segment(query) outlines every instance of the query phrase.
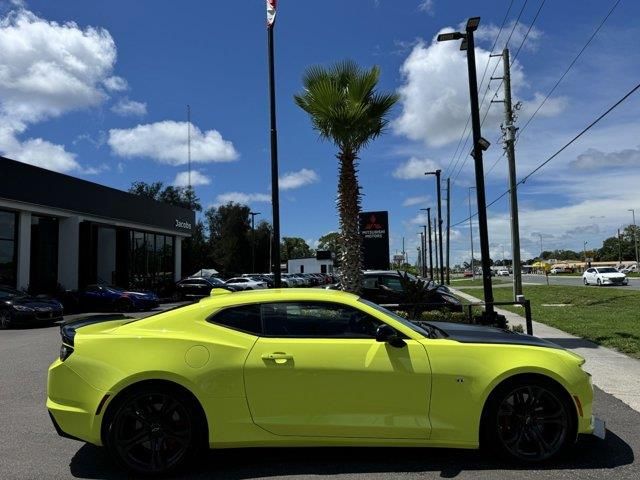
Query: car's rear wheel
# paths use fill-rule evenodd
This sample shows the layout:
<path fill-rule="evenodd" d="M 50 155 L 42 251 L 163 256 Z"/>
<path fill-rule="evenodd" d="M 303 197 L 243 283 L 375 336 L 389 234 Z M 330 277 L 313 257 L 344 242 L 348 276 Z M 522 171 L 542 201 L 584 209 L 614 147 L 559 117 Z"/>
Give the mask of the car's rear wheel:
<path fill-rule="evenodd" d="M 12 320 L 10 312 L 6 310 L 2 310 L 1 312 L 0 310 L 0 329 L 7 329 L 11 327 Z"/>
<path fill-rule="evenodd" d="M 560 454 L 574 442 L 576 437 L 576 422 L 574 408 L 568 395 L 556 382 L 539 377 L 525 377 L 501 385 L 493 393 L 488 403 L 483 425 L 483 443 L 496 451 L 501 456 L 505 454 L 513 460 L 532 462 L 539 462 L 548 460 Z"/>
<path fill-rule="evenodd" d="M 163 474 L 175 470 L 196 453 L 197 448 L 202 446 L 202 421 L 193 400 L 187 395 L 177 390 L 151 386 L 147 388 L 135 389 L 125 394 L 118 402 L 113 414 L 109 416 L 105 438 L 105 443 L 110 453 L 122 466 L 137 473 L 151 475 Z"/>
<path fill-rule="evenodd" d="M 115 306 L 115 310 L 118 312 L 129 312 L 133 311 L 134 307 L 133 306 L 133 302 L 128 299 L 124 298 L 116 301 Z"/>

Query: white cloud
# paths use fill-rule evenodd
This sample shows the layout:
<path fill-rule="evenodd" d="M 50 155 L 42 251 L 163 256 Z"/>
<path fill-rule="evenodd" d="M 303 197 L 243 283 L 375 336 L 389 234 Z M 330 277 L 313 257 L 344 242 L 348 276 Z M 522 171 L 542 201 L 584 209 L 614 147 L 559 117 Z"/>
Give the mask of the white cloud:
<path fill-rule="evenodd" d="M 405 199 L 402 205 L 406 207 L 411 206 L 426 204 L 430 200 L 430 196 L 417 196 L 415 197 L 409 197 Z"/>
<path fill-rule="evenodd" d="M 216 206 L 224 204 L 231 202 L 243 204 L 255 203 L 260 202 L 271 202 L 271 195 L 262 193 L 252 193 L 232 192 L 229 192 L 218 195 L 214 204 Z"/>
<path fill-rule="evenodd" d="M 59 116 L 71 111 L 93 107 L 102 103 L 108 96 L 104 82 L 110 83 L 116 58 L 116 46 L 109 32 L 101 28 L 87 27 L 83 29 L 73 22 L 61 23 L 46 20 L 25 9 L 24 2 L 12 1 L 13 5 L 19 9 L 10 12 L 0 19 L 0 152 L 19 161 L 62 172 L 76 172 L 88 174 L 103 170 L 99 167 L 84 168 L 77 162 L 75 154 L 67 151 L 64 146 L 55 144 L 41 138 L 19 138 L 31 124 Z"/>
<path fill-rule="evenodd" d="M 636 168 L 640 167 L 640 147 L 633 149 L 626 149 L 609 153 L 605 153 L 599 150 L 591 148 L 569 163 L 569 167 L 574 167 L 583 170 L 608 169 L 615 168 Z"/>
<path fill-rule="evenodd" d="M 190 180 L 191 186 L 209 185 L 211 182 L 210 178 L 199 171 L 195 170 L 191 170 Z M 189 186 L 189 171 L 184 171 L 176 174 L 176 176 L 173 182 L 173 185 L 179 187 L 185 187 Z"/>
<path fill-rule="evenodd" d="M 26 9 L 10 13 L 0 20 L 0 94 L 2 113 L 16 120 L 31 122 L 58 115 L 68 111 L 99 105 L 107 96 L 101 85 L 110 77 L 116 59 L 116 46 L 109 32 L 103 29 L 90 27 L 83 29 L 71 21 L 63 24 L 43 19 Z"/>
<path fill-rule="evenodd" d="M 411 158 L 397 167 L 393 174 L 394 177 L 400 179 L 427 179 L 425 172 L 440 169 L 440 166 L 434 161 L 430 159 L 420 159 L 412 156 Z"/>
<path fill-rule="evenodd" d="M 279 180 L 279 186 L 281 190 L 295 189 L 307 185 L 319 182 L 319 175 L 313 170 L 304 168 L 296 172 L 288 172 L 281 176 Z"/>
<path fill-rule="evenodd" d="M 116 104 L 111 107 L 111 111 L 119 115 L 124 116 L 143 116 L 147 114 L 147 104 L 143 102 L 134 101 L 129 99 L 125 97 L 125 98 L 119 100 Z"/>
<path fill-rule="evenodd" d="M 534 51 L 537 49 L 539 41 L 543 34 L 542 31 L 533 26 L 529 31 L 529 25 L 519 22 L 517 23 L 513 20 L 505 24 L 501 31 L 499 26 L 495 24 L 481 24 L 476 33 L 475 38 L 480 41 L 487 41 L 492 47 L 495 41 L 495 46 L 494 51 L 502 51 L 507 45 L 507 40 L 509 40 L 509 46 L 512 51 L 512 56 L 517 50 L 522 43 L 528 30 L 529 32 L 525 42 L 522 48 L 525 50 Z M 496 36 L 500 31 L 500 35 L 496 43 Z"/>
<path fill-rule="evenodd" d="M 117 76 L 112 76 L 107 78 L 103 82 L 103 84 L 107 90 L 114 92 L 119 92 L 124 91 L 128 89 L 128 84 L 124 78 Z"/>
<path fill-rule="evenodd" d="M 434 15 L 434 0 L 421 0 L 418 6 L 418 9 L 430 15 Z"/>
<path fill-rule="evenodd" d="M 109 131 L 109 144 L 115 154 L 124 157 L 147 157 L 162 163 L 176 166 L 188 164 L 187 151 L 187 134 L 188 126 L 187 122 L 179 122 L 167 120 L 150 124 L 139 125 L 130 129 L 113 129 Z M 238 154 L 231 142 L 223 139 L 222 135 L 216 130 L 201 131 L 198 127 L 192 124 L 191 129 L 191 156 L 192 162 L 200 163 L 219 162 L 228 162 L 238 159 Z"/>
<path fill-rule="evenodd" d="M 438 43 L 434 39 L 430 45 L 422 41 L 417 43 L 402 65 L 401 70 L 403 83 L 399 89 L 402 108 L 401 114 L 393 123 L 395 132 L 417 141 L 422 141 L 431 146 L 438 147 L 446 145 L 459 139 L 470 113 L 466 53 L 459 50 L 459 42 L 451 41 Z M 480 98 L 485 97 L 484 105 L 481 109 L 481 119 L 488 112 L 484 125 L 485 138 L 496 131 L 504 116 L 503 109 L 495 106 L 489 109 L 490 102 L 495 96 L 502 97 L 500 82 L 488 82 L 485 77 L 485 83 L 480 88 Z M 514 102 L 518 101 L 520 91 L 527 86 L 525 76 L 521 64 L 517 61 L 511 66 L 511 80 Z M 486 64 L 488 78 L 501 57 L 489 58 L 490 52 L 480 47 L 476 47 L 476 62 L 478 66 L 479 82 Z M 556 115 L 563 110 L 566 100 L 550 99 L 538 115 Z M 523 107 L 526 112 L 537 107 L 540 101 L 540 94 L 534 94 L 532 99 L 523 101 Z M 449 32 L 453 29 L 447 28 L 437 33 Z M 501 73 L 501 67 L 496 71 Z"/>

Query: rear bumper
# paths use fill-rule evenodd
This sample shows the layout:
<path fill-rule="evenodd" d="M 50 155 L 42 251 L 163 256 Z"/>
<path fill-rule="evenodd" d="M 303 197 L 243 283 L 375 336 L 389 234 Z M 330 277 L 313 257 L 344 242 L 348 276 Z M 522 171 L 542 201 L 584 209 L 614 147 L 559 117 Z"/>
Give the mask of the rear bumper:
<path fill-rule="evenodd" d="M 101 445 L 101 436 L 100 432 L 102 415 L 96 414 L 99 405 L 106 393 L 93 387 L 62 362 L 57 360 L 49 367 L 46 405 L 55 428 L 58 434 L 66 438 L 70 438 L 87 442 L 97 445 Z"/>

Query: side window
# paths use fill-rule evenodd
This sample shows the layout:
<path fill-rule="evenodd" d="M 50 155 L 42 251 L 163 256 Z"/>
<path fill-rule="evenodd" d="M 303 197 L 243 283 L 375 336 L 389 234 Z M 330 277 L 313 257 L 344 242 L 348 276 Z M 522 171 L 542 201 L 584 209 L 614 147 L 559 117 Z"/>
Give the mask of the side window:
<path fill-rule="evenodd" d="M 265 335 L 277 337 L 337 338 L 375 338 L 376 331 L 381 322 L 365 313 L 351 307 L 339 304 L 324 302 L 292 302 L 288 303 L 279 303 L 263 304 L 262 309 Z"/>
<path fill-rule="evenodd" d="M 363 280 L 363 288 L 369 289 L 373 289 L 377 288 L 378 277 L 376 276 L 365 276 Z"/>
<path fill-rule="evenodd" d="M 387 287 L 393 290 L 398 292 L 402 292 L 403 290 L 399 277 L 391 276 L 386 276 L 382 277 L 382 284 Z"/>
<path fill-rule="evenodd" d="M 256 304 L 226 309 L 214 314 L 207 319 L 208 322 L 224 326 L 233 329 L 257 335 L 260 335 L 262 330 L 261 326 L 260 309 L 260 305 Z"/>

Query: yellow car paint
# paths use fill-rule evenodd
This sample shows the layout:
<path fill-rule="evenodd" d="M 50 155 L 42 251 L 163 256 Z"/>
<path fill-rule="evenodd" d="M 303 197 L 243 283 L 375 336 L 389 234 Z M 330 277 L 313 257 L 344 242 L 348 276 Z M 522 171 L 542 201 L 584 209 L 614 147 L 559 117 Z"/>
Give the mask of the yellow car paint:
<path fill-rule="evenodd" d="M 338 291 L 315 289 L 285 289 L 242 292 L 206 297 L 199 302 L 134 321 L 113 321 L 93 324 L 77 329 L 72 354 L 64 361 L 57 360 L 49 367 L 47 407 L 62 430 L 73 437 L 101 446 L 101 430 L 105 412 L 119 393 L 129 386 L 145 380 L 166 380 L 182 386 L 195 396 L 206 414 L 211 448 L 254 446 L 374 445 L 477 448 L 482 410 L 492 390 L 502 381 L 516 374 L 535 373 L 554 379 L 581 402 L 583 414 L 578 420 L 578 433 L 591 433 L 592 391 L 589 376 L 580 368 L 581 358 L 562 349 L 503 344 L 462 343 L 449 339 L 430 339 L 359 300 L 357 296 Z M 372 339 L 260 337 L 207 322 L 209 315 L 228 307 L 254 303 L 320 301 L 352 306 L 391 326 L 405 338 L 406 346 L 400 349 Z M 108 393 L 109 397 L 99 414 L 97 408 Z"/>

